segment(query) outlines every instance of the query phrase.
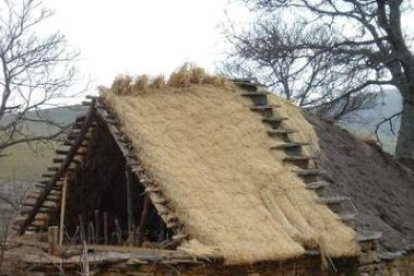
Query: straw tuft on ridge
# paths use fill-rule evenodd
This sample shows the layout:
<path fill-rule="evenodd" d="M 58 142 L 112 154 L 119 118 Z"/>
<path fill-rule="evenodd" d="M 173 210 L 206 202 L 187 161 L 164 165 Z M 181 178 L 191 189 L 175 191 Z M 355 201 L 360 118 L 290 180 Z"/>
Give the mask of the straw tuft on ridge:
<path fill-rule="evenodd" d="M 162 75 L 152 78 L 147 75 L 138 75 L 133 82 L 133 77 L 126 75 L 121 75 L 115 78 L 110 90 L 111 92 L 121 96 L 130 95 L 136 95 L 153 91 L 159 91 L 171 88 L 186 88 L 192 85 L 198 85 L 207 84 L 219 87 L 233 87 L 233 84 L 227 80 L 224 76 L 214 75 L 208 74 L 204 69 L 188 63 L 186 63 L 177 70 L 171 73 L 171 74 L 167 81 Z"/>

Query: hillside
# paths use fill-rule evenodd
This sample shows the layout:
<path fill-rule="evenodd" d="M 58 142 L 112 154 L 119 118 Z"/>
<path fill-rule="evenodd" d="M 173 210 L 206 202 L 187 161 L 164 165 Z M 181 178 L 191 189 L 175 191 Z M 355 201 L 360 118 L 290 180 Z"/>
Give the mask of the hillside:
<path fill-rule="evenodd" d="M 339 123 L 340 126 L 345 128 L 354 134 L 359 137 L 370 137 L 375 139 L 375 131 L 377 124 L 385 118 L 387 118 L 401 110 L 402 101 L 399 92 L 395 90 L 386 90 L 383 95 L 379 97 L 376 107 L 372 109 L 357 112 L 351 116 L 350 116 L 343 122 Z M 399 118 L 396 118 L 392 121 L 393 125 L 393 129 L 394 133 L 392 132 L 388 123 L 382 125 L 379 130 L 379 134 L 384 150 L 391 154 L 395 153 L 394 152 L 400 123 Z"/>
<path fill-rule="evenodd" d="M 49 163 L 54 153 L 56 142 L 51 141 L 47 143 L 37 142 L 29 144 L 20 144 L 9 148 L 6 152 L 7 156 L 0 158 L 0 178 L 7 179 L 12 179 L 30 181 L 39 177 L 43 173 L 45 168 Z M 42 110 L 37 113 L 33 112 L 29 114 L 29 118 L 37 118 L 41 117 L 50 119 L 59 124 L 68 124 L 72 122 L 76 116 L 78 116 L 84 112 L 82 107 L 78 106 L 74 106 L 69 108 L 55 108 Z M 40 134 L 47 133 L 54 130 L 54 128 L 37 123 L 29 123 L 27 131 L 31 133 Z"/>

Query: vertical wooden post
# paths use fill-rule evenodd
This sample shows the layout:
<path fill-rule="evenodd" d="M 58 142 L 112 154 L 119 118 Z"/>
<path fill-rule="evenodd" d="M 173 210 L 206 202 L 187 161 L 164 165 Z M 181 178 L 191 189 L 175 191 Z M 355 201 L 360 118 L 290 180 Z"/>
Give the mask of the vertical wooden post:
<path fill-rule="evenodd" d="M 129 167 L 126 167 L 126 184 L 127 204 L 128 224 L 128 238 L 127 242 L 129 246 L 134 244 L 134 228 L 135 230 L 134 224 L 133 203 L 133 193 L 132 186 L 133 182 L 132 173 Z"/>
<path fill-rule="evenodd" d="M 67 176 L 67 174 L 64 178 L 63 183 L 61 199 L 61 204 L 60 208 L 61 208 L 60 216 L 59 235 L 59 245 L 61 246 L 63 242 L 64 234 L 64 228 L 65 230 L 64 223 L 65 216 L 66 202 L 67 199 L 66 198 L 68 181 Z"/>
<path fill-rule="evenodd" d="M 103 214 L 103 230 L 104 240 L 104 244 L 108 245 L 108 219 L 107 214 L 105 211 Z"/>
<path fill-rule="evenodd" d="M 95 243 L 95 232 L 94 225 L 92 221 L 91 220 L 88 224 L 87 230 L 88 236 L 88 244 L 92 244 Z"/>
<path fill-rule="evenodd" d="M 93 240 L 95 244 L 99 244 L 101 239 L 100 237 L 101 233 L 100 228 L 100 219 L 99 210 L 95 210 L 94 214 L 95 218 L 94 217 L 95 223 L 95 236 L 94 240 Z"/>
<path fill-rule="evenodd" d="M 116 218 L 115 221 L 116 233 L 117 243 L 118 245 L 122 244 L 122 232 L 121 227 L 120 227 L 118 218 Z"/>
<path fill-rule="evenodd" d="M 150 200 L 149 195 L 147 192 L 144 197 L 144 200 L 141 214 L 139 227 L 138 228 L 137 245 L 140 246 L 142 245 L 143 237 L 143 231 L 144 231 L 147 218 L 148 208 L 149 210 Z"/>
<path fill-rule="evenodd" d="M 59 250 L 58 243 L 58 234 L 59 230 L 58 226 L 52 226 L 48 228 L 48 253 L 51 255 L 55 255 L 57 254 Z"/>

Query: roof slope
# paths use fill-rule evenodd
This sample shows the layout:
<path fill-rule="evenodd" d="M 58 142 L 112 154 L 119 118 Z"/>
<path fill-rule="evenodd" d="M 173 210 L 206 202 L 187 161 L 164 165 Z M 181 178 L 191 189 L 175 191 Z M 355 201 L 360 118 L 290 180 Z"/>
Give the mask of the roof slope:
<path fill-rule="evenodd" d="M 332 182 L 330 186 L 334 192 L 349 196 L 353 199 L 358 210 L 357 227 L 361 229 L 379 230 L 383 232 L 380 242 L 383 247 L 388 250 L 403 250 L 408 244 L 414 244 L 414 172 L 392 160 L 391 156 L 381 151 L 377 148 L 369 145 L 358 139 L 345 130 L 330 123 L 308 116 L 309 121 L 313 124 L 318 135 L 321 151 L 320 166 L 324 173 Z"/>
<path fill-rule="evenodd" d="M 281 260 L 302 255 L 307 247 L 320 248 L 324 254 L 333 257 L 356 255 L 358 251 L 354 231 L 338 221 L 336 216 L 326 206 L 316 203 L 317 194 L 305 189 L 305 183 L 283 165 L 283 152 L 269 152 L 269 147 L 278 143 L 277 138 L 269 138 L 259 116 L 249 110 L 249 101 L 234 93 L 236 89 L 206 85 L 192 85 L 185 88 L 166 87 L 161 91 L 150 91 L 132 96 L 110 93 L 106 96 L 108 104 L 117 115 L 123 130 L 132 141 L 135 151 L 152 177 L 159 183 L 181 222 L 186 226 L 189 236 L 198 242 L 191 242 L 182 248 L 195 253 L 202 247 L 214 250 L 215 254 L 223 255 L 227 264 L 272 260 Z M 308 125 L 302 117 L 303 124 Z"/>

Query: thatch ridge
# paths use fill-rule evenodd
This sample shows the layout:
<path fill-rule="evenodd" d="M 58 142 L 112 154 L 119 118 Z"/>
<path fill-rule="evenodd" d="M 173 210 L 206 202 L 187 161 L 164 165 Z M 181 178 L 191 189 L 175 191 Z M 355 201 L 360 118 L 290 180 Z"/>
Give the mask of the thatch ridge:
<path fill-rule="evenodd" d="M 283 260 L 301 256 L 307 248 L 317 248 L 327 257 L 355 256 L 359 253 L 354 231 L 338 221 L 338 217 L 325 206 L 316 203 L 317 195 L 306 189 L 303 182 L 282 163 L 284 152 L 271 152 L 267 149 L 276 142 L 266 135 L 266 127 L 260 123 L 260 116 L 249 111 L 249 102 L 238 95 L 234 86 L 193 84 L 189 85 L 180 79 L 176 82 L 183 86 L 178 88 L 168 84 L 156 93 L 120 93 L 114 89 L 125 86 L 114 87 L 106 96 L 107 103 L 117 115 L 122 124 L 122 129 L 131 139 L 137 154 L 144 163 L 148 172 L 159 182 L 179 218 L 187 228 L 190 238 L 198 241 L 186 244 L 183 248 L 194 254 L 208 252 L 223 255 L 228 264 L 248 263 L 271 260 Z M 290 106 L 290 112 L 296 114 L 295 123 L 301 122 L 301 128 L 316 140 L 313 130 L 295 107 Z"/>
<path fill-rule="evenodd" d="M 219 75 L 211 75 L 201 68 L 189 63 L 186 63 L 177 70 L 171 73 L 167 81 L 164 76 L 160 75 L 153 77 L 144 74 L 136 76 L 135 79 L 131 76 L 127 75 L 120 75 L 116 77 L 111 86 L 111 91 L 116 94 L 122 96 L 128 95 L 131 96 L 151 92 L 162 91 L 169 88 L 185 88 L 191 85 L 209 84 L 218 87 L 231 87 L 234 85 L 223 76 Z"/>

